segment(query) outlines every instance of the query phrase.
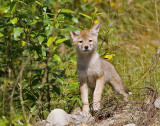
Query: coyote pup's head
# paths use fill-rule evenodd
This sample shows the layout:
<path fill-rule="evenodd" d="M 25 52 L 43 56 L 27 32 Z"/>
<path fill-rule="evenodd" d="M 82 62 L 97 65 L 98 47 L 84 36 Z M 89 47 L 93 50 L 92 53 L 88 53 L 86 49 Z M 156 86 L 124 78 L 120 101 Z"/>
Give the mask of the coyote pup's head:
<path fill-rule="evenodd" d="M 70 33 L 73 40 L 73 43 L 77 51 L 77 52 L 84 53 L 88 53 L 93 51 L 96 50 L 97 38 L 99 30 L 99 25 L 101 24 L 96 24 L 94 27 L 89 30 L 77 31 L 71 31 Z"/>

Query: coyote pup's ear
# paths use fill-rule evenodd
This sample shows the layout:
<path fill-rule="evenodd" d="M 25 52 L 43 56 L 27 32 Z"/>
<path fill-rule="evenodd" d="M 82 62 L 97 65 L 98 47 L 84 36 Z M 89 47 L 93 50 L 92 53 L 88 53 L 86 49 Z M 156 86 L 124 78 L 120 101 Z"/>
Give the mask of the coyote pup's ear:
<path fill-rule="evenodd" d="M 70 31 L 70 36 L 71 34 L 72 39 L 80 35 L 80 31 Z"/>
<path fill-rule="evenodd" d="M 99 31 L 100 23 L 96 24 L 91 30 L 92 35 L 93 34 L 97 34 Z"/>

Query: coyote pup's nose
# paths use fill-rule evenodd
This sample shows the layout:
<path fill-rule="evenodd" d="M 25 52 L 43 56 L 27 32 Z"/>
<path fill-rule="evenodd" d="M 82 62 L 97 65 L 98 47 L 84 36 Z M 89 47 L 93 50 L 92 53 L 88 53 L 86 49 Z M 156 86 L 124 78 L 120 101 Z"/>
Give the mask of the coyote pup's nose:
<path fill-rule="evenodd" d="M 84 46 L 85 50 L 88 50 L 88 46 Z"/>

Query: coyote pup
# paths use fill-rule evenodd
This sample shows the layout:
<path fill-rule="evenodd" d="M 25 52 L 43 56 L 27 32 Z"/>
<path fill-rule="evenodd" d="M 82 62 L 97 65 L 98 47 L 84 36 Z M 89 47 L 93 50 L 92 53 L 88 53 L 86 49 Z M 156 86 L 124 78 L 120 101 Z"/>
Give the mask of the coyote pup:
<path fill-rule="evenodd" d="M 100 102 L 103 88 L 106 83 L 110 84 L 116 92 L 117 91 L 123 97 L 125 101 L 128 101 L 128 95 L 129 91 L 125 86 L 121 78 L 115 69 L 113 65 L 108 62 L 100 57 L 96 50 L 97 50 L 97 40 L 99 29 L 99 25 L 101 24 L 96 24 L 93 28 L 89 30 L 77 31 L 71 31 L 70 33 L 73 40 L 73 45 L 74 45 L 77 52 L 77 67 L 78 75 L 80 82 L 80 86 L 81 98 L 83 106 L 82 107 L 82 111 L 83 115 L 88 116 L 90 116 L 89 110 L 88 93 L 88 87 L 90 87 L 93 91 L 93 104 L 92 106 L 94 111 L 96 111 L 100 109 Z"/>

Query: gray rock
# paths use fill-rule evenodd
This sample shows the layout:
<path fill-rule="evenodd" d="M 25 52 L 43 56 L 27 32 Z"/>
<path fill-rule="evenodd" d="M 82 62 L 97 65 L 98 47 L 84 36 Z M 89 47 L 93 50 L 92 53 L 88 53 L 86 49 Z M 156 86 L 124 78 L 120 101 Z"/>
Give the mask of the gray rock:
<path fill-rule="evenodd" d="M 160 97 L 159 97 L 155 100 L 154 104 L 155 108 L 156 108 L 160 109 Z"/>
<path fill-rule="evenodd" d="M 73 115 L 80 115 L 82 112 L 80 107 L 78 107 L 70 114 Z"/>
<path fill-rule="evenodd" d="M 70 120 L 70 115 L 65 112 L 64 110 L 60 109 L 55 109 L 51 111 L 46 120 L 46 122 L 47 122 L 45 126 L 65 126 L 69 124 Z"/>
<path fill-rule="evenodd" d="M 69 122 L 76 124 L 76 125 L 80 125 L 82 123 L 86 123 L 84 124 L 93 122 L 96 120 L 92 117 L 86 117 L 82 115 L 71 115 L 71 121 Z"/>
<path fill-rule="evenodd" d="M 95 120 L 92 116 L 90 117 L 83 116 L 82 113 L 81 109 L 79 107 L 77 108 L 71 113 L 70 118 L 71 118 L 70 123 L 75 125 L 79 125 L 83 123 L 85 123 L 85 124 L 94 122 Z"/>

